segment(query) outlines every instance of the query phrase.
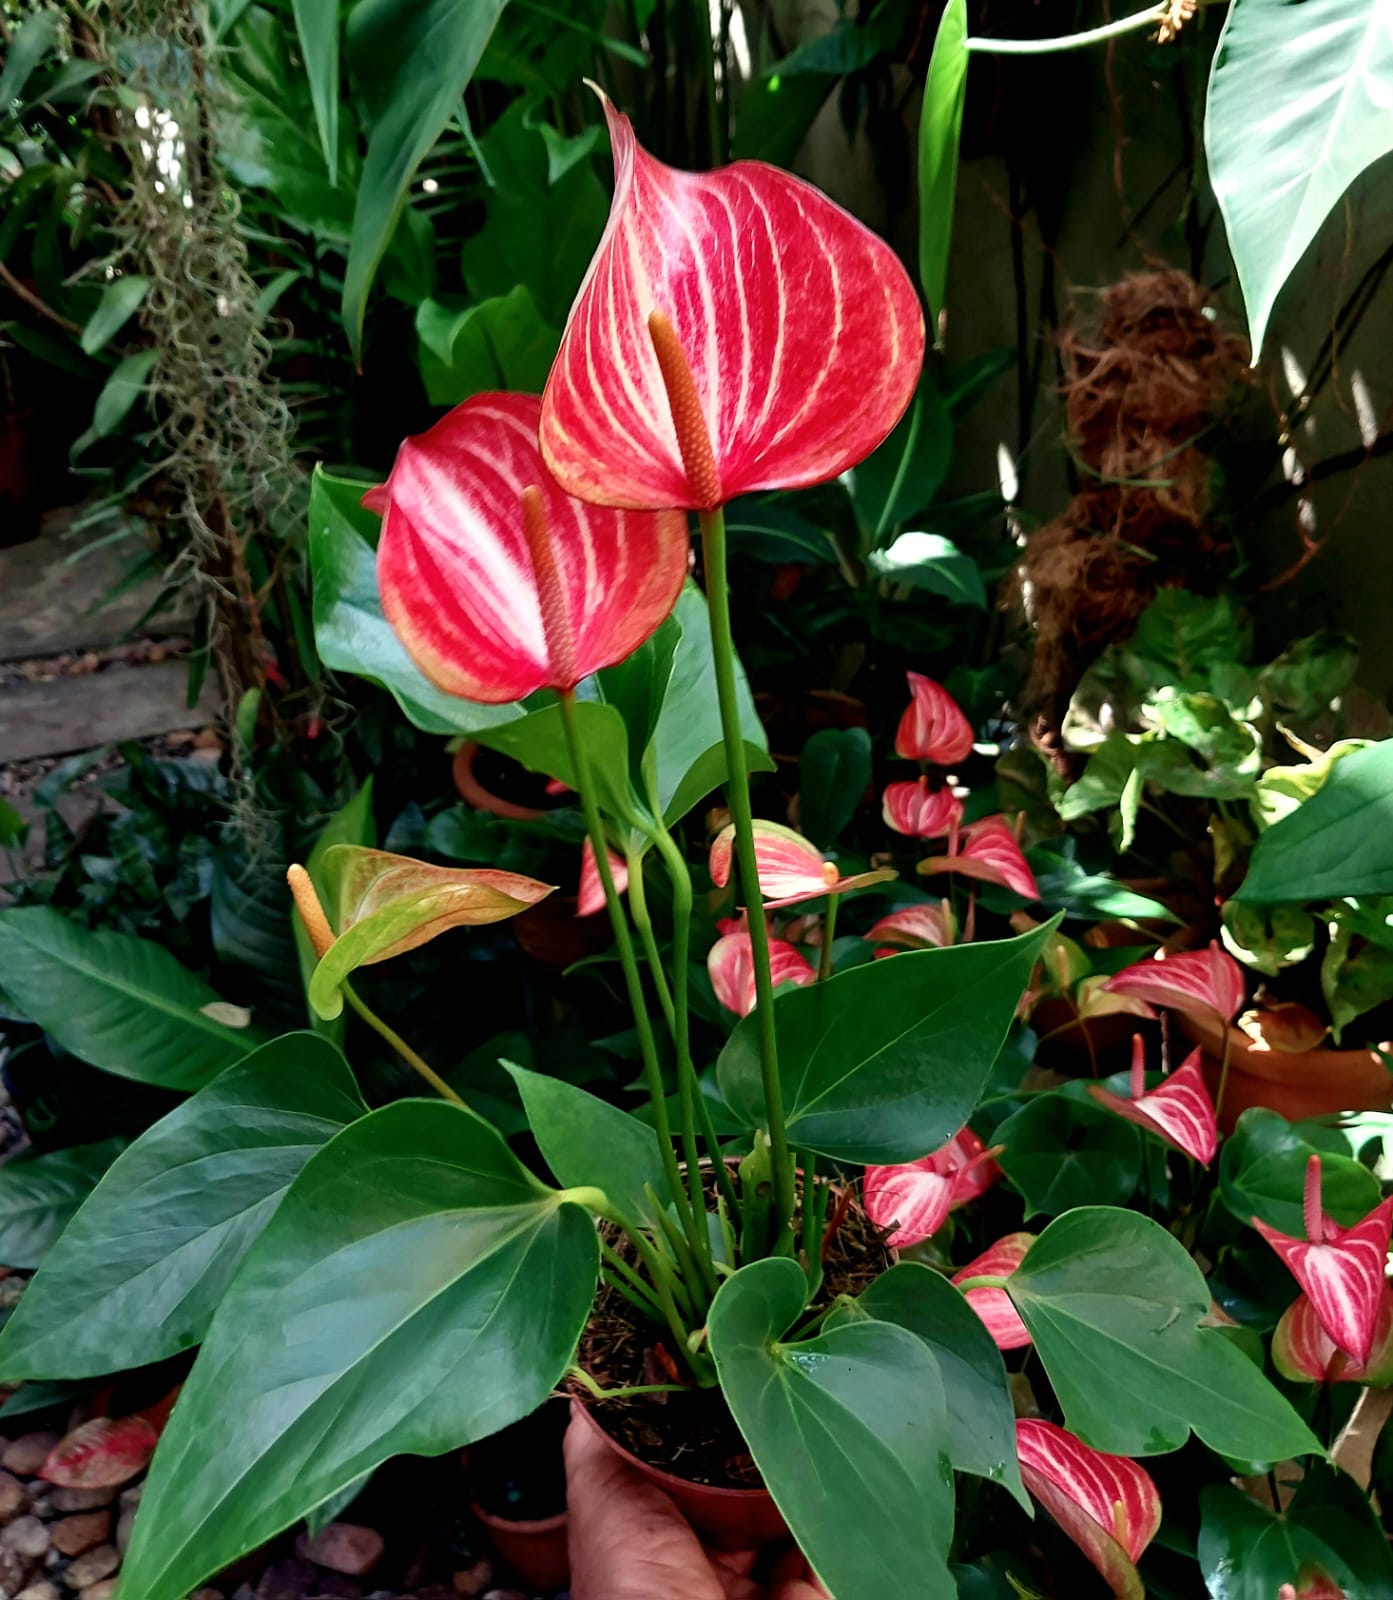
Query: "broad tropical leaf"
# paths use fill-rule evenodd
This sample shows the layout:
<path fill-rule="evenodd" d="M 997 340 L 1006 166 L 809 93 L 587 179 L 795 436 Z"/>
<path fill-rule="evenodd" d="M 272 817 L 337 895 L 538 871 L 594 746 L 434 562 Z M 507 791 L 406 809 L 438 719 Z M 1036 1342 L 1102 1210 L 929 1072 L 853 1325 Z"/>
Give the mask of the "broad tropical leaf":
<path fill-rule="evenodd" d="M 120 1138 L 11 1160 L 0 1168 L 0 1265 L 22 1269 L 37 1268 L 87 1196 L 124 1147 Z"/>
<path fill-rule="evenodd" d="M 960 141 L 969 57 L 964 45 L 968 30 L 966 0 L 948 0 L 939 22 L 929 66 L 920 119 L 918 148 L 919 222 L 919 276 L 932 316 L 943 314 L 956 188 Z"/>

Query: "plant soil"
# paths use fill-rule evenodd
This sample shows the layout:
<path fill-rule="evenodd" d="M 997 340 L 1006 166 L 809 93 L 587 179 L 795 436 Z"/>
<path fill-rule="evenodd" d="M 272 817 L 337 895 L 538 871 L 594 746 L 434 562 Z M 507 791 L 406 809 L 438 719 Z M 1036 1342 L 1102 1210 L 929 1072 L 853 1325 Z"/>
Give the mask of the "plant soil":
<path fill-rule="evenodd" d="M 597 1402 L 578 1387 L 575 1391 L 608 1435 L 649 1465 L 691 1482 L 720 1488 L 761 1489 L 764 1483 L 719 1388 L 693 1388 L 685 1393 L 658 1393 Z M 622 1295 L 603 1282 L 592 1315 L 581 1340 L 578 1359 L 585 1371 L 605 1389 L 673 1381 L 677 1370 L 669 1333 L 646 1320 Z M 808 1314 L 822 1310 L 840 1295 L 857 1295 L 892 1265 L 895 1258 L 879 1231 L 857 1204 L 852 1204 L 824 1249 L 824 1282 Z M 626 1259 L 633 1259 L 626 1241 L 609 1233 L 610 1240 Z"/>

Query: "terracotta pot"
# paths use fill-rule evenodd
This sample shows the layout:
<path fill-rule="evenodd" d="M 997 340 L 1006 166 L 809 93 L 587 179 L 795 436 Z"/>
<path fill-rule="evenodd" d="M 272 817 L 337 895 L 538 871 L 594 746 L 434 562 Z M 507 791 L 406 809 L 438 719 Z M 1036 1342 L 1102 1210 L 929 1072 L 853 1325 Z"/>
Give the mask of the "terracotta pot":
<path fill-rule="evenodd" d="M 487 1529 L 498 1553 L 532 1590 L 548 1592 L 564 1589 L 569 1581 L 570 1571 L 567 1543 L 568 1518 L 565 1511 L 544 1519 L 515 1521 L 492 1514 L 475 1502 L 470 1506 L 475 1516 Z"/>
<path fill-rule="evenodd" d="M 526 954 L 543 966 L 565 968 L 586 957 L 597 954 L 607 948 L 612 938 L 610 919 L 602 912 L 584 917 L 577 916 L 578 898 L 554 893 L 513 918 L 510 924 L 520 946 Z"/>
<path fill-rule="evenodd" d="M 1393 1111 L 1393 1077 L 1376 1049 L 1314 1049 L 1298 1053 L 1256 1048 L 1247 1034 L 1232 1026 L 1228 1027 L 1229 1071 L 1220 1123 L 1225 1132 L 1231 1132 L 1242 1112 L 1255 1106 L 1271 1109 L 1294 1121 L 1353 1111 Z M 1223 1063 L 1224 1031 L 1215 1022 L 1175 1012 L 1174 1021 L 1185 1038 L 1201 1047 L 1205 1076 L 1212 1093 L 1217 1093 Z"/>
<path fill-rule="evenodd" d="M 642 1460 L 613 1438 L 596 1418 L 589 1402 L 578 1407 L 579 1414 L 631 1468 L 665 1492 L 709 1544 L 724 1550 L 749 1550 L 790 1537 L 787 1526 L 767 1489 L 736 1489 L 697 1484 L 666 1472 Z"/>
<path fill-rule="evenodd" d="M 507 820 L 526 821 L 536 820 L 545 814 L 542 809 L 519 804 L 499 796 L 485 786 L 475 773 L 475 762 L 481 747 L 476 741 L 466 741 L 459 746 L 453 758 L 453 775 L 456 786 L 462 798 L 473 807 Z"/>

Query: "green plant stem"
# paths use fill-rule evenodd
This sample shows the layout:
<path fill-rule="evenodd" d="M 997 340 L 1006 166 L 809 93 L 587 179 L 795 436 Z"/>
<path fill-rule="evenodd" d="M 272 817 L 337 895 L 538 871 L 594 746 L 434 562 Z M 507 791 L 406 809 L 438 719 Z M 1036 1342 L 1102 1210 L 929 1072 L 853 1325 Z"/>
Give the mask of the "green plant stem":
<path fill-rule="evenodd" d="M 679 848 L 667 830 L 659 825 L 651 835 L 670 876 L 673 902 L 673 1034 L 678 1066 L 679 1104 L 683 1121 L 683 1141 L 693 1205 L 698 1210 L 705 1208 L 698 1163 L 694 1160 L 695 1134 L 689 1139 L 690 1114 L 693 1107 L 700 1122 L 700 1131 L 719 1189 L 731 1207 L 738 1207 L 738 1196 L 722 1155 L 709 1104 L 702 1093 L 691 1055 L 689 1000 L 689 951 L 693 898 L 690 872 Z"/>
<path fill-rule="evenodd" d="M 661 1321 L 663 1314 L 650 1287 L 603 1237 L 600 1242 L 603 1269 L 609 1273 L 611 1282 L 655 1321 Z"/>
<path fill-rule="evenodd" d="M 824 915 L 822 930 L 822 945 L 819 959 L 818 982 L 824 981 L 832 975 L 833 967 L 833 956 L 832 952 L 839 899 L 838 894 L 830 894 L 828 898 L 827 910 Z"/>
<path fill-rule="evenodd" d="M 425 1080 L 440 1096 L 468 1110 L 466 1102 L 450 1085 L 381 1018 L 361 999 L 349 983 L 345 981 L 341 986 L 341 991 L 350 1008 L 388 1043 L 398 1056 Z"/>
<path fill-rule="evenodd" d="M 643 873 L 642 854 L 629 848 L 626 852 L 626 862 L 629 878 L 628 889 L 631 915 L 638 932 L 655 990 L 669 1031 L 675 1035 L 675 1021 L 673 996 L 661 958 L 647 904 Z"/>
<path fill-rule="evenodd" d="M 625 912 L 615 888 L 608 857 L 608 844 L 599 810 L 594 798 L 588 755 L 577 726 L 575 692 L 569 689 L 559 692 L 562 720 L 582 809 L 613 930 L 640 1049 L 664 1170 L 682 1226 L 695 1251 L 707 1246 L 704 1225 L 699 1232 L 682 1180 L 673 1146 L 664 1085 L 642 980 Z"/>
<path fill-rule="evenodd" d="M 719 508 L 699 514 L 713 650 L 713 660 L 728 775 L 728 795 L 735 832 L 735 853 L 751 941 L 764 1098 L 774 1182 L 776 1227 L 782 1235 L 790 1227 L 795 1205 L 794 1168 L 788 1144 L 779 1070 L 768 937 L 756 862 L 747 760 L 740 721 L 733 638 L 731 629 L 724 512 Z"/>
<path fill-rule="evenodd" d="M 663 1384 L 628 1386 L 608 1390 L 601 1387 L 591 1376 L 578 1366 L 573 1366 L 568 1371 L 568 1376 L 582 1386 L 596 1399 L 613 1399 L 642 1394 L 680 1392 L 690 1392 L 688 1386 L 680 1384 Z"/>
<path fill-rule="evenodd" d="M 641 1263 L 648 1272 L 653 1291 L 668 1327 L 681 1350 L 685 1353 L 691 1332 L 678 1308 L 674 1295 L 674 1288 L 680 1290 L 671 1264 L 664 1259 L 639 1227 L 630 1219 L 611 1204 L 603 1214 L 604 1219 L 620 1229 L 631 1243 Z"/>
<path fill-rule="evenodd" d="M 656 1219 L 677 1264 L 679 1279 L 687 1290 L 689 1303 L 695 1316 L 699 1310 L 703 1313 L 699 1320 L 704 1320 L 704 1307 L 698 1298 L 701 1283 L 705 1281 L 707 1293 L 713 1297 L 717 1286 L 714 1268 L 705 1256 L 693 1250 L 679 1225 L 674 1221 L 650 1185 L 645 1188 Z M 705 1211 L 700 1215 L 705 1222 Z"/>
<path fill-rule="evenodd" d="M 1141 11 L 1107 24 L 1073 34 L 1036 40 L 969 37 L 963 41 L 963 48 L 969 52 L 1032 55 L 1064 52 L 1103 42 L 1160 22 L 1170 7 L 1166 3 L 1152 5 Z"/>
<path fill-rule="evenodd" d="M 964 1294 L 971 1289 L 984 1288 L 993 1288 L 1004 1289 L 1007 1284 L 1007 1277 L 998 1275 L 980 1275 L 961 1280 L 956 1286 Z"/>

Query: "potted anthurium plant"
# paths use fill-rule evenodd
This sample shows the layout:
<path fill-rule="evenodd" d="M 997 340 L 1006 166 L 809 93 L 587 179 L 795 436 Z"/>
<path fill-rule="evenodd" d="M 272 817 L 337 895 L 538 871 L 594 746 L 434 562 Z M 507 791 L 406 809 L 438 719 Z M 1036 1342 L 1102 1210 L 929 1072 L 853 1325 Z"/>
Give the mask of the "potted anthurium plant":
<path fill-rule="evenodd" d="M 1359 1488 L 1324 1462 L 1336 1421 L 1266 1375 L 1268 1336 L 1295 1289 L 1279 1281 L 1276 1308 L 1241 1301 L 1224 1266 L 1242 1241 L 1286 1262 L 1307 1297 L 1289 1325 L 1292 1368 L 1321 1385 L 1382 1369 L 1389 1209 L 1366 1168 L 1312 1147 L 1292 1132 L 1277 1162 L 1215 1161 L 1215 1107 L 1195 1070 L 1138 1070 L 1084 1092 L 1023 1087 L 1020 1042 L 1001 1054 L 1054 922 L 1005 940 L 976 937 L 975 886 L 1007 891 L 1021 908 L 1041 894 L 1007 818 L 962 822 L 950 777 L 972 730 L 937 684 L 915 679 L 897 750 L 922 767 L 886 789 L 884 815 L 943 896 L 910 897 L 853 943 L 884 959 L 849 959 L 831 924 L 842 899 L 885 889 L 886 868 L 844 872 L 779 823 L 753 817 L 748 768 L 765 757 L 730 635 L 723 506 L 739 492 L 816 484 L 849 469 L 885 440 L 916 390 L 925 341 L 918 297 L 887 246 L 801 181 L 754 163 L 691 176 L 655 162 L 608 101 L 615 201 L 543 396 L 479 395 L 403 446 L 387 483 L 367 497 L 382 516 L 374 582 L 344 496 L 332 497 L 316 534 L 317 624 L 326 659 L 384 681 L 426 725 L 493 744 L 577 792 L 589 834 L 586 899 L 603 898 L 649 1093 L 644 1120 L 559 1079 L 512 1068 L 549 1183 L 410 1048 L 410 1018 L 379 1018 L 353 988 L 353 974 L 455 926 L 503 919 L 541 901 L 550 886 L 501 871 L 435 868 L 354 842 L 327 842 L 292 879 L 321 1020 L 355 1009 L 437 1092 L 365 1110 L 338 1050 L 323 1036 L 289 1035 L 231 1060 L 228 1031 L 205 1016 L 205 1054 L 182 1067 L 195 1094 L 119 1157 L 53 1250 L 0 1337 L 0 1379 L 80 1377 L 201 1347 L 156 1453 L 119 1583 L 119 1600 L 172 1600 L 355 1485 L 392 1454 L 453 1451 L 532 1412 L 560 1385 L 583 1397 L 596 1428 L 660 1481 L 710 1537 L 748 1543 L 788 1529 L 835 1600 L 979 1593 L 1001 1525 L 1052 1565 L 1074 1540 L 1116 1596 L 1143 1594 L 1139 1562 L 1199 1561 L 1217 1584 L 1251 1548 L 1276 1589 L 1369 1569 L 1387 1592 L 1387 1552 L 1366 1558 L 1371 1514 Z M 737 1019 L 715 1063 L 695 1059 L 690 1024 L 694 872 L 675 826 L 718 786 L 731 815 L 706 861 L 744 915 L 710 960 Z M 771 949 L 768 909 L 821 918 L 816 972 Z M 1276 1467 L 1303 1478 L 1277 1542 L 1274 1517 L 1230 1480 Z M 1091 1168 L 1048 1138 L 1060 1122 L 1105 1149 L 1111 1203 L 1094 1203 Z M 650 870 L 672 911 L 667 955 L 648 906 Z M 686 580 L 691 512 L 700 526 L 704 599 Z M 1322 1543 L 1320 1516 L 1334 1507 L 1351 1537 Z M 1183 1221 L 1171 1230 L 1147 1213 L 1169 1192 Z M 1182 1508 L 1170 1536 L 1156 1540 L 1171 1485 Z"/>

